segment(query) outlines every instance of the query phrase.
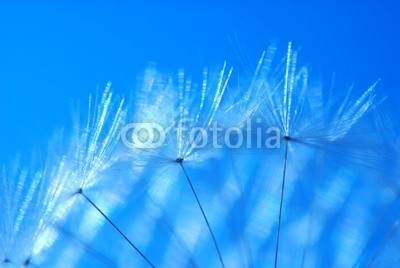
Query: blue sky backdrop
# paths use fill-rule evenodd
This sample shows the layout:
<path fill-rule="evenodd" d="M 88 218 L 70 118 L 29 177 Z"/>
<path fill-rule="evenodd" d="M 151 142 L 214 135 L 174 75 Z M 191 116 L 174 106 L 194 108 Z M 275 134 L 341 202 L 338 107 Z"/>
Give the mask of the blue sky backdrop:
<path fill-rule="evenodd" d="M 16 152 L 26 153 L 36 147 L 43 147 L 54 127 L 64 125 L 69 119 L 69 99 L 87 99 L 87 95 L 103 87 L 108 80 L 113 81 L 114 90 L 125 94 L 134 88 L 137 76 L 149 62 L 156 62 L 162 69 L 173 72 L 182 67 L 195 76 L 205 66 L 216 67 L 226 60 L 238 70 L 255 64 L 262 51 L 273 40 L 278 40 L 283 49 L 288 41 L 293 41 L 295 47 L 300 48 L 300 58 L 303 63 L 309 63 L 312 68 L 313 76 L 329 84 L 333 73 L 346 87 L 354 83 L 361 88 L 367 87 L 378 78 L 382 79 L 378 90 L 383 94 L 387 91 L 397 92 L 400 87 L 399 69 L 400 55 L 400 9 L 397 1 L 351 1 L 241 1 L 201 1 L 190 3 L 186 1 L 145 1 L 141 3 L 130 1 L 69 1 L 15 1 L 1 0 L 0 5 L 0 158 L 11 158 Z M 242 56 L 238 57 L 236 51 L 243 51 Z"/>

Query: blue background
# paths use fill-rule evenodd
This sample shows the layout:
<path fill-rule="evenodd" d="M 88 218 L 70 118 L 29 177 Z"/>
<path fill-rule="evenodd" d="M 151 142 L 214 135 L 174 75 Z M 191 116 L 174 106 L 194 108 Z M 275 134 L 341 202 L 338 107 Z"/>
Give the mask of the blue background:
<path fill-rule="evenodd" d="M 399 88 L 400 36 L 400 8 L 396 1 L 351 3 L 347 1 L 303 1 L 275 3 L 271 1 L 204 1 L 200 3 L 148 1 L 144 4 L 122 1 L 118 3 L 95 1 L 43 1 L 27 2 L 2 0 L 0 5 L 0 158 L 10 158 L 17 152 L 26 153 L 36 147 L 43 148 L 53 128 L 66 124 L 70 116 L 69 99 L 87 99 L 87 95 L 103 87 L 108 80 L 112 80 L 115 91 L 125 94 L 134 89 L 137 75 L 150 62 L 156 62 L 161 68 L 172 72 L 183 66 L 192 75 L 200 74 L 202 66 L 216 67 L 225 60 L 237 69 L 253 67 L 264 48 L 273 40 L 277 40 L 284 48 L 289 40 L 300 49 L 300 57 L 303 63 L 309 63 L 312 67 L 313 76 L 329 82 L 334 72 L 343 81 L 365 88 L 379 78 L 383 79 L 378 90 L 384 95 L 386 90 L 394 92 Z"/>
<path fill-rule="evenodd" d="M 70 100 L 86 100 L 89 94 L 102 89 L 110 79 L 113 83 L 113 91 L 126 95 L 135 90 L 136 80 L 148 63 L 156 62 L 161 69 L 172 73 L 183 67 L 192 76 L 200 76 L 202 68 L 220 66 L 226 59 L 229 66 L 234 66 L 236 73 L 250 74 L 262 52 L 273 41 L 278 41 L 283 51 L 290 40 L 300 52 L 300 61 L 311 67 L 313 81 L 330 84 L 333 73 L 345 92 L 353 82 L 360 89 L 364 89 L 381 78 L 377 93 L 380 99 L 389 94 L 385 109 L 397 109 L 400 84 L 399 74 L 400 52 L 400 6 L 393 1 L 375 3 L 339 1 L 282 1 L 278 4 L 267 1 L 204 1 L 200 4 L 175 1 L 162 2 L 148 1 L 144 4 L 123 2 L 79 1 L 43 1 L 29 2 L 0 0 L 0 163 L 14 157 L 17 152 L 29 156 L 32 150 L 44 150 L 53 130 L 60 126 L 68 125 L 71 117 Z M 363 205 L 376 193 L 363 196 L 354 193 Z M 330 255 L 330 243 L 320 245 Z M 105 230 L 97 239 L 102 242 L 107 241 L 101 235 L 112 232 Z M 107 243 L 92 243 L 102 248 L 107 248 Z M 375 238 L 370 240 L 371 248 L 375 249 Z M 392 224 L 393 219 L 385 219 L 385 224 Z M 128 223 L 131 219 L 119 216 Z M 392 123 L 397 123 L 398 119 L 392 117 Z M 382 233 L 389 229 L 381 227 Z M 375 236 L 383 238 L 379 232 Z"/>

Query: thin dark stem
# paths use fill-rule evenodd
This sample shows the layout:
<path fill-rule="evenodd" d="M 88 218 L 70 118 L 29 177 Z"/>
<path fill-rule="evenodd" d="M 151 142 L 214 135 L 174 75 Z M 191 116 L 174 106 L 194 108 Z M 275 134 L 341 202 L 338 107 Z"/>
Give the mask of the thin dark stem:
<path fill-rule="evenodd" d="M 155 267 L 145 255 L 132 243 L 129 239 L 113 222 L 93 201 L 80 190 L 78 193 L 82 195 L 101 215 L 107 220 L 122 237 L 136 250 L 138 254 L 140 254 L 143 259 L 148 263 L 148 265 L 154 268 L 156 268 Z"/>
<path fill-rule="evenodd" d="M 217 242 L 210 225 L 206 215 L 198 197 L 193 185 L 184 167 L 182 162 L 178 162 L 180 165 L 184 173 L 188 183 L 189 183 L 191 189 L 194 196 L 201 211 L 203 217 L 206 223 L 213 241 L 215 247 L 217 251 L 222 268 L 223 267 L 225 267 L 220 250 L 218 246 Z"/>
<path fill-rule="evenodd" d="M 352 267 L 371 267 L 372 265 L 379 256 L 390 241 L 395 233 L 400 223 L 396 221 L 392 226 L 391 225 L 389 232 L 384 236 L 384 240 L 380 243 L 378 247 L 374 248 L 374 250 L 368 250 L 369 246 L 366 246 Z M 376 222 L 375 229 L 382 230 L 382 224 L 386 221 L 385 217 L 387 213 L 388 213 L 397 220 L 398 210 L 394 211 L 392 205 L 397 206 L 400 199 L 400 196 L 397 194 L 395 201 L 389 207 L 389 204 L 380 217 L 380 220 Z M 370 244 L 375 238 L 375 234 L 380 236 L 377 231 L 370 239 Z M 372 257 L 368 258 L 369 253 Z"/>
<path fill-rule="evenodd" d="M 88 243 L 84 241 L 69 230 L 65 228 L 62 226 L 57 226 L 57 231 L 61 233 L 64 236 L 74 240 L 76 242 L 80 244 L 87 253 L 91 255 L 99 262 L 103 264 L 102 266 L 107 267 L 114 268 L 118 266 L 110 259 L 102 253 L 98 251 L 94 248 Z"/>
<path fill-rule="evenodd" d="M 162 216 L 164 217 L 162 218 L 167 228 L 173 235 L 175 239 L 179 242 L 182 249 L 186 251 L 189 256 L 191 252 L 190 251 L 183 240 L 178 236 L 173 228 L 169 223 L 168 219 L 166 216 Z M 193 258 L 193 256 L 190 256 L 189 262 L 190 260 L 191 267 L 196 268 L 198 267 Z M 148 194 L 147 197 L 151 202 L 154 206 L 159 206 Z"/>
<path fill-rule="evenodd" d="M 284 195 L 284 191 L 286 176 L 287 157 L 288 155 L 288 141 L 290 140 L 285 138 L 286 142 L 285 143 L 285 154 L 284 163 L 283 174 L 281 190 L 280 204 L 279 211 L 278 226 L 276 243 L 275 258 L 274 267 L 277 268 L 278 264 L 279 243 L 280 237 L 281 222 L 282 212 L 283 203 Z"/>
<path fill-rule="evenodd" d="M 398 226 L 398 225 L 396 222 L 392 227 L 388 234 L 383 242 L 372 257 L 368 263 L 365 267 L 372 267 L 372 265 L 380 255 L 391 239 L 394 235 Z"/>

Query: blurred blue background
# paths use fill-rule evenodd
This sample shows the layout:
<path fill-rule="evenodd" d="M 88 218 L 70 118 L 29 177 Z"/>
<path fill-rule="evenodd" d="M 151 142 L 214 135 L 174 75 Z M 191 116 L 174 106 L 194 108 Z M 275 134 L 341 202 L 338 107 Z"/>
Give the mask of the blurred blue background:
<path fill-rule="evenodd" d="M 169 1 L 165 3 L 150 1 L 140 4 L 126 2 L 84 1 L 16 1 L 0 0 L 0 163 L 18 153 L 29 155 L 32 150 L 44 148 L 54 129 L 59 126 L 68 125 L 71 115 L 70 100 L 87 100 L 88 95 L 104 88 L 107 81 L 112 80 L 114 92 L 127 95 L 135 89 L 137 78 L 148 63 L 156 62 L 160 69 L 170 72 L 183 68 L 192 76 L 200 76 L 202 68 L 220 66 L 225 60 L 235 68 L 235 74 L 244 73 L 253 69 L 262 52 L 273 41 L 277 41 L 283 52 L 290 40 L 300 50 L 300 62 L 311 66 L 312 78 L 329 85 L 334 74 L 344 91 L 354 83 L 358 89 L 366 88 L 377 80 L 381 79 L 377 92 L 380 100 L 385 94 L 389 96 L 384 109 L 398 109 L 400 81 L 399 75 L 400 49 L 400 5 L 393 1 L 375 3 L 339 1 L 282 1 L 278 4 L 271 1 L 206 1 L 195 3 L 183 1 Z M 355 194 L 363 205 L 372 195 L 369 187 L 366 196 Z M 108 247 L 107 243 L 99 243 L 100 247 Z M 100 236 L 99 241 L 107 241 Z M 376 241 L 370 240 L 372 246 Z M 216 170 L 222 173 L 226 170 Z"/>
<path fill-rule="evenodd" d="M 329 82 L 334 72 L 343 81 L 362 87 L 368 86 L 378 78 L 382 79 L 379 90 L 384 93 L 399 88 L 400 36 L 400 9 L 395 0 L 376 3 L 339 1 L 284 1 L 279 4 L 268 1 L 207 1 L 188 3 L 184 1 L 172 1 L 164 2 L 148 1 L 144 4 L 121 1 L 117 3 L 109 1 L 15 1 L 1 0 L 0 6 L 0 153 L 2 158 L 10 158 L 17 152 L 27 153 L 34 147 L 43 147 L 54 127 L 65 124 L 69 117 L 69 99 L 86 99 L 88 94 L 104 87 L 105 82 L 112 79 L 114 90 L 125 94 L 134 88 L 137 74 L 150 62 L 156 62 L 161 68 L 172 72 L 183 66 L 191 75 L 199 74 L 202 67 L 219 65 L 225 60 L 237 69 L 255 64 L 262 51 L 266 48 L 271 40 L 278 40 L 283 49 L 288 41 L 293 41 L 295 47 L 300 47 L 300 57 L 303 63 L 311 63 L 313 76 Z M 236 55 L 239 50 L 243 51 L 241 56 Z"/>

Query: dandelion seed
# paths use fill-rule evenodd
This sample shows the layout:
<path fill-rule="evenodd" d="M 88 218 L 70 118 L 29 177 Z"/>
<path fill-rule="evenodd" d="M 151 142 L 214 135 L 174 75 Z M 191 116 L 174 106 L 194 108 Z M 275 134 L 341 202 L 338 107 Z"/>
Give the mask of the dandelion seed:
<path fill-rule="evenodd" d="M 133 247 L 148 264 L 149 266 L 154 267 L 155 267 L 147 257 L 134 245 L 131 241 L 114 223 L 94 202 L 83 193 L 82 189 L 78 189 L 78 194 L 82 195 L 103 217 L 107 220 L 122 237 Z"/>
<path fill-rule="evenodd" d="M 108 83 L 103 93 L 98 101 L 93 101 L 91 96 L 89 100 L 87 119 L 82 124 L 79 118 L 80 115 L 78 111 L 75 117 L 72 137 L 69 143 L 69 150 L 66 156 L 67 164 L 63 176 L 67 179 L 67 183 L 64 192 L 74 196 L 82 196 L 104 219 L 108 221 L 111 225 L 150 266 L 155 267 L 149 260 L 126 236 L 106 214 L 106 212 L 102 209 L 88 196 L 88 192 L 99 184 L 110 183 L 104 180 L 104 175 L 106 171 L 116 163 L 117 159 L 116 149 L 119 142 L 119 132 L 125 122 L 126 113 L 123 106 L 125 100 L 115 98 L 111 90 L 111 83 Z M 64 218 L 69 215 L 67 210 L 70 210 L 73 203 L 71 203 L 63 209 Z M 109 202 L 106 210 L 109 210 L 113 204 Z M 92 226 L 93 230 L 97 226 Z"/>
<path fill-rule="evenodd" d="M 51 178 L 56 174 L 56 170 L 47 165 L 45 169 L 39 170 L 24 168 L 21 165 L 21 158 L 19 157 L 13 161 L 12 165 L 8 166 L 3 166 L 0 174 L 1 178 L 0 197 L 0 209 L 2 216 L 0 222 L 0 242 L 1 246 L 0 251 L 0 262 L 7 263 L 11 263 L 22 266 L 29 266 L 33 263 L 40 264 L 45 254 L 45 250 L 51 246 L 57 234 L 53 228 L 53 223 L 57 220 L 56 216 L 55 209 L 59 201 L 61 191 L 63 187 L 63 181 Z M 49 152 L 49 157 L 54 155 Z"/>
<path fill-rule="evenodd" d="M 279 245 L 285 188 L 287 173 L 288 152 L 294 150 L 293 143 L 308 145 L 317 145 L 321 146 L 341 140 L 366 113 L 372 105 L 375 98 L 374 90 L 376 83 L 368 89 L 355 101 L 350 100 L 350 91 L 342 102 L 338 104 L 330 99 L 324 103 L 322 88 L 311 88 L 308 84 L 308 71 L 306 67 L 297 68 L 297 52 L 292 49 L 293 44 L 289 43 L 285 61 L 277 70 L 272 69 L 272 57 L 271 52 L 275 53 L 275 48 L 270 49 L 268 54 L 263 54 L 255 73 L 256 84 L 264 90 L 265 99 L 260 111 L 268 126 L 278 127 L 284 140 L 284 156 L 280 203 L 279 207 L 277 236 L 275 250 L 275 257 L 274 266 L 278 266 Z"/>
<path fill-rule="evenodd" d="M 162 126 L 167 135 L 166 143 L 161 147 L 154 149 L 137 150 L 133 149 L 133 157 L 138 156 L 141 158 L 137 162 L 141 164 L 145 158 L 145 164 L 156 165 L 163 165 L 165 170 L 170 168 L 174 164 L 178 164 L 183 172 L 203 216 L 217 252 L 221 265 L 224 267 L 221 253 L 209 222 L 193 185 L 184 166 L 192 164 L 200 163 L 216 153 L 216 149 L 210 148 L 211 143 L 206 140 L 204 146 L 200 148 L 197 144 L 205 138 L 198 134 L 193 134 L 192 130 L 196 128 L 208 130 L 214 122 L 218 122 L 217 118 L 223 114 L 220 109 L 227 86 L 233 70 L 226 70 L 226 63 L 219 72 L 218 77 L 214 83 L 208 76 L 208 70 L 205 69 L 203 73 L 203 80 L 200 86 L 192 82 L 190 78 L 186 78 L 184 72 L 179 71 L 176 84 L 171 77 L 163 80 L 153 68 L 146 71 L 142 91 L 148 98 L 139 97 L 139 103 L 134 107 L 140 107 L 138 112 L 134 118 L 134 121 L 141 122 L 157 122 Z M 156 107 L 162 107 L 165 111 L 161 113 L 169 116 L 167 118 L 161 117 L 161 119 L 153 112 Z M 208 148 L 210 153 L 206 153 Z M 167 96 L 175 96 L 170 98 Z"/>
<path fill-rule="evenodd" d="M 81 123 L 79 116 L 80 114 L 78 110 L 74 119 L 74 127 L 71 139 L 69 145 L 68 157 L 72 162 L 69 168 L 73 174 L 68 182 L 78 189 L 82 189 L 86 190 L 94 186 L 99 183 L 99 175 L 116 162 L 116 157 L 114 153 L 119 142 L 119 132 L 125 121 L 124 99 L 120 100 L 114 97 L 111 88 L 111 83 L 108 83 L 102 95 L 99 100 L 93 100 L 90 96 L 88 107 L 88 112 L 86 120 Z"/>
<path fill-rule="evenodd" d="M 72 130 L 66 143 L 62 142 L 64 134 L 57 132 L 49 147 L 50 151 L 42 168 L 21 168 L 20 159 L 1 168 L 0 209 L 0 266 L 37 266 L 49 263 L 54 266 L 77 266 L 86 252 L 107 266 L 180 266 L 237 266 L 262 267 L 271 262 L 276 266 L 294 266 L 307 267 L 311 264 L 341 266 L 362 266 L 387 265 L 388 256 L 397 255 L 399 202 L 398 168 L 400 149 L 396 134 L 388 140 L 368 131 L 362 124 L 372 110 L 379 113 L 374 84 L 359 95 L 353 87 L 342 96 L 338 92 L 310 84 L 308 67 L 298 67 L 298 54 L 290 42 L 285 59 L 275 64 L 276 46 L 271 46 L 259 60 L 252 77 L 241 77 L 236 87 L 232 85 L 233 71 L 224 64 L 215 74 L 204 68 L 202 79 L 198 83 L 181 70 L 174 76 L 161 74 L 153 65 L 145 71 L 140 89 L 134 91 L 131 104 L 126 108 L 124 99 L 114 95 L 109 84 L 101 95 L 89 98 L 87 114 L 80 109 L 75 113 Z M 277 129 L 280 145 L 277 149 L 257 150 L 264 154 L 251 154 L 254 148 L 240 148 L 243 153 L 239 158 L 232 148 L 219 143 L 237 139 L 220 134 L 206 138 L 213 127 L 244 130 L 247 122 L 253 122 Z M 105 220 L 120 239 L 107 241 L 106 245 L 97 244 L 102 239 L 100 229 Z M 117 249 L 118 262 L 100 253 L 97 247 Z M 381 122 L 374 118 L 378 130 L 386 129 L 393 122 Z M 49 258 L 47 250 L 53 247 L 64 252 Z M 72 245 L 55 247 L 56 242 L 64 243 L 65 237 Z M 131 126 L 145 127 L 140 131 Z"/>

